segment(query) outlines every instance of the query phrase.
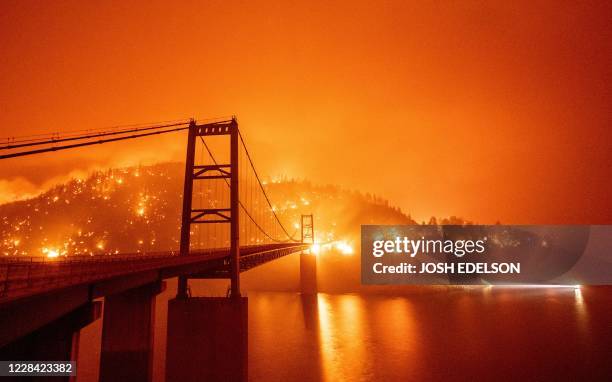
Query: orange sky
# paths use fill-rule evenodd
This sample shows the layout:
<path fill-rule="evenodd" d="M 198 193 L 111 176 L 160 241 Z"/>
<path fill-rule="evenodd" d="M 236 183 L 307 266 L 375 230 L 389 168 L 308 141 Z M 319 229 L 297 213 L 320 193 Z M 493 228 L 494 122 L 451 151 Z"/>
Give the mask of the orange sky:
<path fill-rule="evenodd" d="M 435 2 L 412 6 L 402 2 L 239 2 L 214 1 L 200 2 L 60 2 L 4 1 L 0 3 L 0 137 L 186 118 L 237 115 L 261 173 L 272 175 L 284 174 L 381 194 L 420 220 L 430 215 L 461 215 L 481 222 L 530 223 L 612 223 L 610 168 L 612 164 L 611 100 L 612 5 L 550 2 Z M 86 172 L 95 167 L 183 159 L 184 135 L 177 135 L 0 162 L 0 199 L 35 191 L 73 172 Z"/>

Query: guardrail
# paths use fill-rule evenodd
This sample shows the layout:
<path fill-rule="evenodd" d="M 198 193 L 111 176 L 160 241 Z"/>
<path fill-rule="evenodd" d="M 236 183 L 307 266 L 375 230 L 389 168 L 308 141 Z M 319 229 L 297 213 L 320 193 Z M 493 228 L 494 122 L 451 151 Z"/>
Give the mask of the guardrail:
<path fill-rule="evenodd" d="M 121 275 L 195 262 L 204 260 L 208 257 L 217 257 L 228 252 L 228 248 L 214 248 L 212 249 L 193 251 L 187 256 L 179 256 L 177 251 L 151 252 L 144 254 L 112 255 L 80 256 L 72 256 L 57 258 L 31 257 L 6 257 L 0 258 L 0 301 L 38 293 L 58 288 L 97 281 Z M 252 256 L 253 253 L 270 251 L 283 245 L 272 244 L 272 245 L 241 247 L 241 252 L 246 256 Z"/>
<path fill-rule="evenodd" d="M 38 292 L 66 286 L 108 278 L 118 275 L 147 270 L 156 268 L 174 258 L 178 259 L 180 257 L 170 253 L 160 253 L 155 255 L 137 256 L 124 256 L 120 258 L 115 258 L 108 256 L 86 259 L 52 260 L 32 259 L 28 261 L 3 259 L 0 263 L 0 299 L 18 296 L 24 294 L 34 294 Z M 194 260 L 190 255 L 187 260 Z"/>

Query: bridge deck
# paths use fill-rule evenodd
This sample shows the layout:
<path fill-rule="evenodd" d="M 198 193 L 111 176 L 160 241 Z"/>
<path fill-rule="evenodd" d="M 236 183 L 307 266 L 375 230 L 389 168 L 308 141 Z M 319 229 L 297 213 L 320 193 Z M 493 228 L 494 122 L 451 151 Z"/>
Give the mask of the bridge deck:
<path fill-rule="evenodd" d="M 154 271 L 159 273 L 159 280 L 182 275 L 191 275 L 195 278 L 226 278 L 229 261 L 229 247 L 202 251 L 192 251 L 188 256 L 179 256 L 176 251 L 159 252 L 143 254 L 92 256 L 78 256 L 55 259 L 49 259 L 42 257 L 31 257 L 27 258 L 9 257 L 0 259 L 0 304 L 14 300 L 76 285 L 97 283 L 140 273 Z M 240 266 L 241 272 L 297 251 L 306 249 L 308 245 L 297 243 L 240 247 Z M 100 291 L 92 297 L 99 297 L 105 293 Z"/>

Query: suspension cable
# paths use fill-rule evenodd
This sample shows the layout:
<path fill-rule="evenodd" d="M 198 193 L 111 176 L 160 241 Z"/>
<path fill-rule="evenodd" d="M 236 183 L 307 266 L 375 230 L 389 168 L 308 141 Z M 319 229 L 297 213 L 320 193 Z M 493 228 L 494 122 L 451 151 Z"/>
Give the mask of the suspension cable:
<path fill-rule="evenodd" d="M 280 220 L 273 207 L 260 179 L 260 178 L 255 168 L 254 164 L 247 148 L 241 133 L 238 130 L 239 137 L 248 159 L 252 169 L 254 173 L 260 188 L 276 220 L 286 235 L 293 241 L 298 242 L 292 235 L 290 235 Z"/>
<path fill-rule="evenodd" d="M 159 130 L 151 132 L 130 135 L 128 136 L 103 139 L 86 142 L 65 145 L 63 146 L 55 146 L 39 149 L 32 150 L 0 155 L 0 160 L 16 157 L 38 154 L 47 152 L 64 150 L 74 148 L 117 141 L 137 138 L 185 130 L 189 128 L 187 125 L 166 130 Z"/>
<path fill-rule="evenodd" d="M 89 139 L 100 137 L 125 134 L 135 132 L 139 132 L 186 125 L 188 122 L 182 122 L 180 123 L 176 123 L 143 127 L 110 131 L 101 131 L 75 135 L 69 135 L 62 137 L 61 136 L 41 139 L 13 141 L 13 142 L 1 147 L 0 150 L 7 150 L 11 149 L 57 143 L 69 141 Z"/>
<path fill-rule="evenodd" d="M 298 242 L 292 237 L 288 235 L 289 239 L 287 240 L 280 240 L 273 237 L 268 234 L 257 222 L 252 216 L 243 203 L 239 199 L 239 204 L 242 209 L 249 218 L 262 233 L 271 240 L 280 243 L 286 243 L 291 241 Z M 215 165 L 219 165 L 218 164 L 212 152 L 206 143 L 202 136 L 199 136 L 202 142 L 212 160 Z M 222 178 L 228 187 L 231 187 L 229 182 L 226 178 Z"/>

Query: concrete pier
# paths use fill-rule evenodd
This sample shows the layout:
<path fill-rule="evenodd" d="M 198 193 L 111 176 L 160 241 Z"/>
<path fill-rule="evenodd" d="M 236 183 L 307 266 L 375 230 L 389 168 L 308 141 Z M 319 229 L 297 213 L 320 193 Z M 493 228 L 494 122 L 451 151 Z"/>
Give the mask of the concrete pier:
<path fill-rule="evenodd" d="M 135 288 L 119 293 L 107 296 L 104 302 L 100 371 L 99 381 L 104 382 L 118 381 L 145 382 L 152 381 L 152 366 L 154 331 L 155 298 L 165 287 L 165 283 L 160 281 Z"/>
<path fill-rule="evenodd" d="M 318 289 L 317 288 L 317 256 L 303 251 L 300 255 L 300 281 L 301 293 L 306 294 L 316 294 Z"/>
<path fill-rule="evenodd" d="M 80 330 L 101 317 L 102 306 L 101 302 L 89 302 L 23 337 L 1 348 L 0 355 L 0 360 L 23 361 L 33 360 L 56 361 L 77 361 Z M 67 381 L 74 380 L 74 377 L 53 377 L 58 381 Z M 48 380 L 43 377 L 31 377 L 27 380 Z M 13 319 L 20 320 L 19 316 Z"/>
<path fill-rule="evenodd" d="M 166 365 L 166 382 L 215 381 L 247 381 L 248 373 L 248 302 L 246 297 L 235 298 L 213 297 L 197 297 L 185 299 L 174 299 L 168 302 L 168 331 Z"/>

